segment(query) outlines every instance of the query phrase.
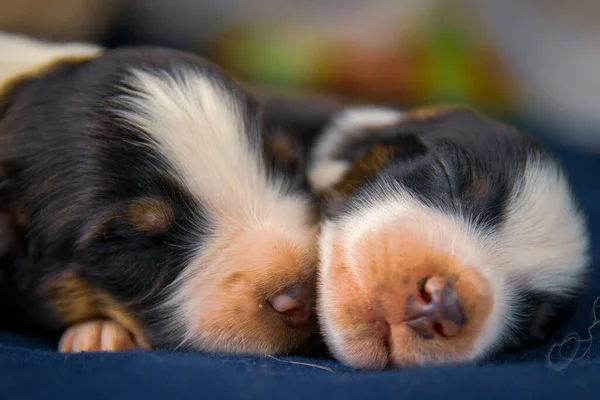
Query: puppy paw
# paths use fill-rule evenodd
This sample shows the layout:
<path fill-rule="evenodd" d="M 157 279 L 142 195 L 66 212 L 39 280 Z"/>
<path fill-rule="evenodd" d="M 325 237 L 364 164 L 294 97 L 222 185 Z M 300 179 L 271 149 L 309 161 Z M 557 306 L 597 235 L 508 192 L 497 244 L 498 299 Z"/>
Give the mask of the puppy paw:
<path fill-rule="evenodd" d="M 73 325 L 66 330 L 62 336 L 58 347 L 59 351 L 65 353 L 110 351 L 114 352 L 119 351 L 126 351 L 146 346 L 142 344 L 137 344 L 130 332 L 115 322 L 110 320 L 93 320 Z"/>

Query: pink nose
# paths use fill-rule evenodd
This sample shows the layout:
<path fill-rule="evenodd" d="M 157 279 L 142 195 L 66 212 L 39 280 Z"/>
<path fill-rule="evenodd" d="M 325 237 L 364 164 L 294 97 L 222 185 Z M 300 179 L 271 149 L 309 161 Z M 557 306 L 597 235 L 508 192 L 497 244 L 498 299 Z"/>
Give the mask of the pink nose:
<path fill-rule="evenodd" d="M 312 311 L 312 298 L 313 300 L 312 290 L 309 283 L 304 284 L 297 284 L 287 287 L 279 293 L 272 297 L 269 301 L 273 309 L 292 327 L 303 327 L 310 323 Z"/>
<path fill-rule="evenodd" d="M 448 337 L 456 335 L 466 323 L 466 318 L 461 304 L 459 295 L 446 279 L 439 277 L 432 277 L 427 279 L 420 291 L 420 296 L 414 295 L 410 295 L 406 305 L 405 314 L 406 325 L 422 337 L 428 339 L 432 339 L 437 334 Z"/>

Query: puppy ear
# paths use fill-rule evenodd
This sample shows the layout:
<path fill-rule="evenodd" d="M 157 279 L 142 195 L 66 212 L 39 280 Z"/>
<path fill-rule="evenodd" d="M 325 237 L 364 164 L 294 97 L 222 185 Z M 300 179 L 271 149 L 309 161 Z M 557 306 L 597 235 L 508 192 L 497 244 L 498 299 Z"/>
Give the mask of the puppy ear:
<path fill-rule="evenodd" d="M 426 136 L 443 136 L 449 129 L 454 136 L 460 130 L 476 131 L 484 120 L 489 128 L 490 122 L 471 109 L 464 106 L 445 105 L 418 108 L 404 112 L 390 108 L 374 107 L 356 107 L 348 108 L 337 114 L 325 128 L 316 140 L 311 152 L 308 175 L 310 184 L 315 192 L 323 193 L 331 189 L 343 180 L 357 161 L 365 157 L 377 147 L 385 143 L 391 144 L 405 157 L 415 155 L 414 151 L 420 148 L 422 152 L 426 146 L 422 142 Z M 415 147 L 420 140 L 422 143 Z"/>
<path fill-rule="evenodd" d="M 377 134 L 378 128 L 398 123 L 402 118 L 402 113 L 396 110 L 376 107 L 349 107 L 334 115 L 317 136 L 310 150 L 308 170 L 308 179 L 312 189 L 317 193 L 324 193 L 341 181 L 350 168 L 353 162 L 368 152 L 374 141 L 379 135 Z"/>
<path fill-rule="evenodd" d="M 414 117 L 406 118 L 407 114 L 393 109 L 374 107 L 356 107 L 346 109 L 334 118 L 321 134 L 311 152 L 308 173 L 308 178 L 314 192 L 322 196 L 329 211 L 334 212 L 339 204 L 357 188 L 375 177 L 379 172 L 393 161 L 406 161 L 423 156 L 428 150 L 419 133 L 424 130 L 411 126 Z"/>
<path fill-rule="evenodd" d="M 384 128 L 385 132 L 377 131 L 367 140 L 360 143 L 360 149 L 355 150 L 358 155 L 350 162 L 346 171 L 336 183 L 322 193 L 324 211 L 326 216 L 330 216 L 336 214 L 346 199 L 360 187 L 374 180 L 380 172 L 393 162 L 412 162 L 422 157 L 428 152 L 428 148 L 418 135 L 405 131 L 399 126 Z"/>

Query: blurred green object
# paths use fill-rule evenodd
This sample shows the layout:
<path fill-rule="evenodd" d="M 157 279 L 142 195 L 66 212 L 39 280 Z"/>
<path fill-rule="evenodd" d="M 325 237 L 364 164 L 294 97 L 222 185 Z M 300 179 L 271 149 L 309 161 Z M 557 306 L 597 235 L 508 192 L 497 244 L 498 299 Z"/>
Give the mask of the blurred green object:
<path fill-rule="evenodd" d="M 274 35 L 270 30 L 249 28 L 242 31 L 243 40 L 232 40 L 226 50 L 226 64 L 243 73 L 247 79 L 256 84 L 271 87 L 285 87 L 289 89 L 298 89 L 307 85 L 311 85 L 315 78 L 313 77 L 317 54 L 315 53 L 317 48 L 308 37 L 285 37 Z"/>
<path fill-rule="evenodd" d="M 390 46 L 385 47 L 377 46 L 367 40 L 341 37 L 318 27 L 303 28 L 271 25 L 232 27 L 213 43 L 216 60 L 232 73 L 253 84 L 267 89 L 288 92 L 308 92 L 338 96 L 356 102 L 381 102 L 405 105 L 440 102 L 465 103 L 493 110 L 507 111 L 514 107 L 514 87 L 511 75 L 497 53 L 457 7 L 442 4 L 432 8 L 429 14 L 423 16 L 422 21 L 410 30 L 389 29 Z"/>

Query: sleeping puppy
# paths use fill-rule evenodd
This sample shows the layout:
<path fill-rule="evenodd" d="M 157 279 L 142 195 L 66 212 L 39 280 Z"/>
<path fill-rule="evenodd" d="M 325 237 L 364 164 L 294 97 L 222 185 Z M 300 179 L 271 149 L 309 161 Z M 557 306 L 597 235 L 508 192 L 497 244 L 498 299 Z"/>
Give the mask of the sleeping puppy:
<path fill-rule="evenodd" d="M 586 223 L 560 164 L 543 147 L 514 129 L 462 107 L 423 108 L 404 113 L 390 108 L 354 107 L 337 114 L 316 141 L 310 161 L 309 182 L 323 196 L 323 219 L 320 243 L 317 299 L 318 316 L 327 344 L 338 359 L 354 367 L 369 369 L 476 361 L 503 349 L 524 347 L 548 336 L 568 316 L 585 285 L 588 262 L 588 236 Z"/>
<path fill-rule="evenodd" d="M 158 48 L 103 49 L 86 45 L 45 43 L 18 36 L 2 35 L 0 39 L 0 162 L 4 192 L 2 207 L 5 255 L 11 260 L 0 265 L 2 284 L 27 323 L 51 330 L 64 331 L 59 346 L 61 351 L 123 350 L 140 347 L 246 353 L 281 353 L 291 351 L 308 339 L 315 329 L 314 311 L 317 216 L 304 180 L 292 174 L 300 165 L 290 161 L 294 154 L 281 153 L 276 135 L 267 135 L 262 126 L 260 104 L 214 66 L 193 54 Z"/>

